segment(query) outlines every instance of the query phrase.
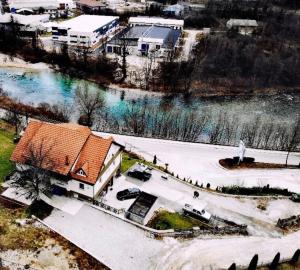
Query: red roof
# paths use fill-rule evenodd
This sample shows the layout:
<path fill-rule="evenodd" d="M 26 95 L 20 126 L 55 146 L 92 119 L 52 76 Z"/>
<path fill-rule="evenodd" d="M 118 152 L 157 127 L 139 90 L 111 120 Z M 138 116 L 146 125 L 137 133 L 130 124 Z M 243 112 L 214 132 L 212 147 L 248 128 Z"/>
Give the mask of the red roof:
<path fill-rule="evenodd" d="M 23 136 L 14 151 L 11 157 L 11 160 L 17 163 L 24 164 L 29 164 L 32 149 L 47 149 L 47 159 L 53 161 L 54 166 L 50 168 L 45 162 L 41 164 L 42 168 L 67 176 L 68 175 L 72 176 L 72 178 L 92 184 L 96 183 L 99 174 L 102 169 L 105 159 L 113 141 L 112 138 L 107 139 L 94 135 L 89 128 L 75 124 L 57 124 L 35 121 L 31 121 L 28 125 Z M 81 168 L 84 172 L 85 176 L 78 175 L 77 173 Z"/>

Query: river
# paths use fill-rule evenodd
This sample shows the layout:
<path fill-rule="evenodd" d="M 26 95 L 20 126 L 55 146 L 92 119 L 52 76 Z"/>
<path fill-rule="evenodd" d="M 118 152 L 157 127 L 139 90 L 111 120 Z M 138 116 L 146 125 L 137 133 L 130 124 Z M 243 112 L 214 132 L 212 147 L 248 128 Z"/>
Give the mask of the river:
<path fill-rule="evenodd" d="M 125 112 L 126 107 L 132 100 L 136 100 L 138 105 L 143 107 L 146 103 L 161 108 L 161 104 L 165 102 L 172 105 L 172 107 L 184 112 L 189 111 L 197 112 L 208 110 L 215 112 L 220 111 L 240 115 L 242 118 L 247 119 L 259 115 L 266 121 L 283 121 L 288 122 L 295 119 L 296 115 L 300 109 L 300 95 L 280 95 L 265 97 L 239 98 L 240 99 L 226 98 L 211 99 L 195 98 L 191 98 L 187 99 L 180 97 L 165 100 L 161 95 L 136 91 L 132 91 L 128 90 L 123 93 L 119 90 L 109 89 L 104 89 L 93 83 L 83 80 L 76 79 L 52 70 L 42 70 L 38 71 L 20 68 L 4 68 L 0 67 L 0 86 L 12 96 L 17 98 L 22 102 L 36 104 L 43 102 L 51 104 L 66 103 L 71 105 L 74 101 L 75 91 L 77 87 L 88 87 L 103 94 L 106 105 L 106 110 L 111 113 L 117 118 L 121 118 Z"/>

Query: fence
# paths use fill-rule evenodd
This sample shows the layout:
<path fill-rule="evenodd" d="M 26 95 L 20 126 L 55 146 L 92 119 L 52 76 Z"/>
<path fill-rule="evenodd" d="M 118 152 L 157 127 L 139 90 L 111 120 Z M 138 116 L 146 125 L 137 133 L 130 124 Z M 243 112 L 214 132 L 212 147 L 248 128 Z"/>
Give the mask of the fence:
<path fill-rule="evenodd" d="M 112 212 L 116 214 L 120 214 L 125 212 L 125 209 L 118 209 L 109 205 L 106 204 L 102 202 L 94 201 L 94 203 L 93 204 L 102 208 L 108 211 Z"/>

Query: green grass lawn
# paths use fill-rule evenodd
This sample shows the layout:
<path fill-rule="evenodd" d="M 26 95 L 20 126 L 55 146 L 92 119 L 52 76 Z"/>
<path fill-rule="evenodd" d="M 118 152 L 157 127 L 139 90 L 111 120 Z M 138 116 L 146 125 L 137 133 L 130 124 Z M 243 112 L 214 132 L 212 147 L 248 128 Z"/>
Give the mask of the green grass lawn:
<path fill-rule="evenodd" d="M 143 164 L 154 167 L 160 170 L 164 170 L 165 169 L 159 166 L 155 165 L 151 162 L 146 161 L 140 158 L 136 155 L 132 153 L 124 152 L 123 151 L 122 160 L 121 172 L 124 173 L 137 162 L 143 163 Z"/>
<path fill-rule="evenodd" d="M 173 229 L 184 230 L 192 229 L 192 228 L 197 226 L 200 227 L 205 227 L 205 224 L 195 219 L 181 215 L 180 213 L 173 213 L 166 211 L 160 211 L 148 224 L 149 227 L 159 230 Z"/>
<path fill-rule="evenodd" d="M 9 161 L 11 155 L 15 147 L 13 140 L 14 135 L 13 132 L 4 130 L 0 128 L 0 183 L 2 183 L 5 176 L 9 174 L 9 172 L 13 170 L 14 169 L 14 165 Z"/>

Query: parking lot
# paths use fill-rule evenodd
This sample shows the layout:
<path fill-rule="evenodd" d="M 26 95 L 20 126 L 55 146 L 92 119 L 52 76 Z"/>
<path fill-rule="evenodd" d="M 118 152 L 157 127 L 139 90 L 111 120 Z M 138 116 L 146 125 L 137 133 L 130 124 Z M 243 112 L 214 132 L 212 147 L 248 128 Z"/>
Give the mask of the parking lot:
<path fill-rule="evenodd" d="M 199 194 L 199 198 L 193 198 L 196 188 L 179 181 L 169 175 L 168 180 L 163 180 L 161 177 L 164 173 L 153 168 L 151 178 L 146 182 L 130 177 L 125 174 L 115 180 L 111 190 L 108 191 L 103 200 L 104 203 L 119 209 L 128 210 L 135 199 L 119 201 L 116 197 L 117 192 L 121 191 L 128 188 L 138 188 L 143 191 L 158 197 L 156 201 L 147 214 L 144 220 L 145 225 L 153 215 L 153 212 L 159 208 L 171 211 L 181 211 L 183 206 L 187 203 L 192 205 L 197 209 L 203 208 L 213 215 L 217 216 L 224 219 L 230 220 L 238 224 L 248 224 L 248 232 L 252 235 L 274 236 L 278 237 L 280 234 L 275 227 L 276 221 L 280 218 L 291 216 L 297 212 L 297 205 L 289 200 L 273 200 L 269 202 L 268 211 L 262 211 L 257 208 L 257 201 L 250 198 L 227 197 L 203 190 L 198 190 Z"/>
<path fill-rule="evenodd" d="M 162 209 L 166 209 L 170 211 L 181 211 L 182 207 L 187 203 L 191 204 L 196 208 L 201 209 L 205 207 L 206 203 L 200 199 L 194 199 L 193 194 L 195 189 L 187 185 L 185 185 L 177 181 L 170 176 L 168 176 L 168 180 L 163 179 L 161 176 L 165 176 L 164 173 L 155 169 L 151 169 L 152 177 L 147 181 L 142 181 L 136 178 L 130 177 L 126 174 L 120 177 L 115 180 L 111 191 L 110 189 L 104 198 L 103 202 L 118 209 L 123 209 L 127 210 L 134 201 L 136 199 L 130 199 L 121 201 L 116 198 L 116 195 L 118 192 L 128 188 L 137 188 L 143 191 L 151 194 L 158 197 L 156 201 L 148 213 L 145 219 L 145 223 L 150 219 L 154 211 L 160 208 Z"/>

